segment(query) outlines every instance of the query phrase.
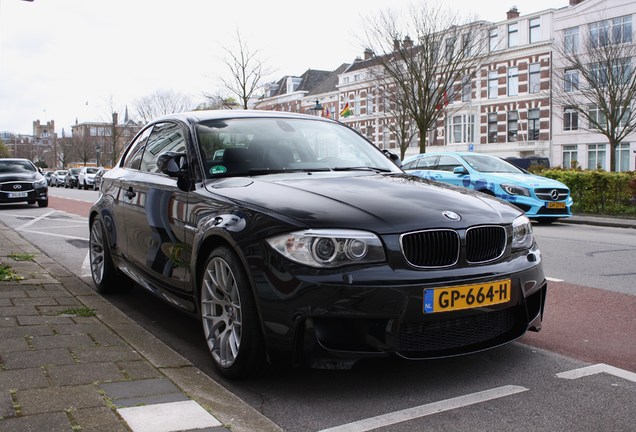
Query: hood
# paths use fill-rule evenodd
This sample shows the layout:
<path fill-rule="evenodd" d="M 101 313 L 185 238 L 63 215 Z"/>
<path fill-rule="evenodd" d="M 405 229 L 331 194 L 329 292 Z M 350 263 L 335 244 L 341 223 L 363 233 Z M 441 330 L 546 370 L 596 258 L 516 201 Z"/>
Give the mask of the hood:
<path fill-rule="evenodd" d="M 461 188 L 450 187 L 405 174 L 389 175 L 369 175 L 333 173 L 306 173 L 262 176 L 250 178 L 231 178 L 209 181 L 206 186 L 211 191 L 246 205 L 268 210 L 294 220 L 300 225 L 314 228 L 333 227 L 367 230 L 383 234 L 399 233 L 414 230 L 445 227 L 458 228 L 481 224 L 511 223 L 514 218 L 522 213 L 514 207 L 499 200 Z M 461 220 L 454 222 L 444 217 L 443 211 L 452 211 L 461 215 Z"/>
<path fill-rule="evenodd" d="M 37 180 L 41 175 L 36 172 L 24 172 L 20 173 L 0 173 L 0 182 L 21 181 L 32 182 Z"/>
<path fill-rule="evenodd" d="M 487 173 L 485 176 L 489 182 L 494 183 L 512 184 L 532 189 L 541 188 L 567 188 L 567 186 L 556 180 L 531 174 L 518 173 Z M 485 173 L 480 173 L 482 177 Z"/>

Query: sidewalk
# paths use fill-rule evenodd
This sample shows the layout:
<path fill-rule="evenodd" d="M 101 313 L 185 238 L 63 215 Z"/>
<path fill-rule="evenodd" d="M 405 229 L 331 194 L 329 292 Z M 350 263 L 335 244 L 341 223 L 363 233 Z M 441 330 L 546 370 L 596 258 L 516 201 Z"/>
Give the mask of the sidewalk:
<path fill-rule="evenodd" d="M 590 215 L 575 215 L 570 218 L 562 218 L 557 221 L 565 223 L 581 224 L 625 228 L 632 228 L 636 229 L 636 218 L 625 218 L 613 217 Z"/>
<path fill-rule="evenodd" d="M 110 431 L 158 432 L 183 431 L 281 431 L 279 427 L 193 366 L 190 362 L 157 339 L 113 306 L 75 275 L 69 272 L 24 239 L 15 231 L 0 223 L 0 263 L 8 265 L 24 280 L 0 282 L 0 431 Z"/>

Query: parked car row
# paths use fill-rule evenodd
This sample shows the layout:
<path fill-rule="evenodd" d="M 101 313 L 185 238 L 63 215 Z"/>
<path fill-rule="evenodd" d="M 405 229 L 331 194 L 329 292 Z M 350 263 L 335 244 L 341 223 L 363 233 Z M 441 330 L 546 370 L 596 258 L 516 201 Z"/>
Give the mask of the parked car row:
<path fill-rule="evenodd" d="M 48 172 L 44 174 L 47 180 L 49 186 L 63 187 L 67 188 L 92 189 L 98 190 L 101 183 L 101 178 L 106 170 L 104 168 L 90 167 L 84 167 L 80 168 L 71 168 L 67 170 L 56 170 L 52 172 Z"/>

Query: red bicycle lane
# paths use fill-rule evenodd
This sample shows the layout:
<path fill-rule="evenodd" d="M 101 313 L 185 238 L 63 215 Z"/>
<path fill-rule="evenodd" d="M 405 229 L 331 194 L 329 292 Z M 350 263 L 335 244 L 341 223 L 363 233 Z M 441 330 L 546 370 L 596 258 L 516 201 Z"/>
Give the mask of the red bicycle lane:
<path fill-rule="evenodd" d="M 69 213 L 77 215 L 84 217 L 88 217 L 90 209 L 93 203 L 86 201 L 72 199 L 54 196 L 49 195 L 49 207 Z"/>
<path fill-rule="evenodd" d="M 579 286 L 561 282 L 549 282 L 542 329 L 539 333 L 528 332 L 519 342 L 591 363 L 603 363 L 636 373 L 636 296 L 599 289 Z"/>

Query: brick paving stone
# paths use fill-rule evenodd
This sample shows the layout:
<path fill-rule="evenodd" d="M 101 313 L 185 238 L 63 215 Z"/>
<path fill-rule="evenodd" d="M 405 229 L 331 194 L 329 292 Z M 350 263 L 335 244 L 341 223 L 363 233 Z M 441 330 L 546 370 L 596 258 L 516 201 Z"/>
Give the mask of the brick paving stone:
<path fill-rule="evenodd" d="M 37 326 L 26 326 L 4 327 L 0 328 L 0 340 L 11 337 L 28 336 L 42 336 L 53 335 L 53 331 L 49 326 L 45 325 L 41 325 Z"/>
<path fill-rule="evenodd" d="M 91 385 L 83 385 L 81 386 L 58 386 L 36 389 L 21 390 L 17 392 L 15 396 L 19 405 L 23 415 L 29 415 L 42 413 L 84 408 L 104 406 L 105 402 L 95 386 Z"/>
<path fill-rule="evenodd" d="M 55 385 L 64 386 L 85 384 L 89 384 L 100 381 L 102 382 L 119 381 L 126 379 L 115 363 L 107 362 L 100 362 L 100 363 L 61 365 L 48 366 L 47 369 L 51 382 Z"/>
<path fill-rule="evenodd" d="M 84 334 L 91 334 L 104 331 L 104 325 L 98 322 L 94 323 L 83 323 L 77 322 L 79 318 L 75 317 L 71 319 L 72 324 L 55 324 L 51 325 L 52 330 L 57 334 L 63 335 Z"/>
<path fill-rule="evenodd" d="M 4 390 L 0 394 L 0 418 L 15 416 L 15 411 L 13 407 L 13 403 L 12 399 L 11 394 L 8 390 Z M 0 423 L 0 430 L 2 427 L 2 423 Z"/>
<path fill-rule="evenodd" d="M 54 412 L 22 417 L 16 417 L 0 420 L 0 430 L 9 432 L 18 431 L 28 432 L 51 431 L 72 431 L 72 426 L 68 419 L 68 416 L 63 412 Z"/>
<path fill-rule="evenodd" d="M 122 382 L 106 383 L 100 385 L 108 397 L 114 400 L 120 399 L 141 397 L 155 395 L 176 393 L 181 391 L 176 385 L 170 381 L 164 378 L 140 380 Z"/>
<path fill-rule="evenodd" d="M 26 389 L 30 389 L 48 386 L 48 380 L 41 369 L 37 368 L 14 370 L 0 370 L 0 389 L 14 389 L 19 390 Z"/>
<path fill-rule="evenodd" d="M 111 432 L 128 431 L 130 430 L 121 424 L 121 420 L 113 410 L 107 407 L 100 407 L 96 408 L 88 408 L 71 411 L 70 414 L 73 419 L 73 423 L 80 427 L 81 427 L 81 432 L 93 431 L 106 431 Z"/>
<path fill-rule="evenodd" d="M 3 317 L 1 318 L 0 319 L 0 327 L 12 327 L 17 325 L 17 321 L 15 317 Z"/>
<path fill-rule="evenodd" d="M 43 306 L 38 306 L 37 308 L 40 313 L 44 315 L 47 315 L 60 316 L 66 313 L 67 310 L 70 309 L 69 306 L 65 305 L 60 305 L 52 306 L 47 305 Z"/>
<path fill-rule="evenodd" d="M 11 299 L 7 298 L 0 298 L 0 307 L 4 307 L 13 306 L 14 304 Z"/>
<path fill-rule="evenodd" d="M 7 316 L 11 317 L 23 315 L 39 315 L 38 311 L 35 307 L 31 306 L 10 306 L 8 307 L 0 307 L 0 317 L 7 317 Z"/>
<path fill-rule="evenodd" d="M 60 305 L 54 298 L 50 297 L 29 297 L 27 298 L 19 298 L 13 299 L 14 306 L 31 306 L 52 305 Z"/>
<path fill-rule="evenodd" d="M 65 348 L 57 348 L 59 349 L 33 350 L 3 354 L 2 357 L 4 368 L 8 370 L 15 369 L 31 368 L 49 365 L 61 365 L 74 364 L 75 362 L 69 350 Z"/>
<path fill-rule="evenodd" d="M 25 326 L 35 325 L 50 324 L 74 324 L 73 320 L 68 317 L 58 316 L 41 316 L 18 316 L 17 319 L 19 324 Z"/>
<path fill-rule="evenodd" d="M 81 306 L 81 304 L 78 300 L 73 297 L 65 297 L 57 295 L 56 294 L 55 299 L 60 305 L 69 306 Z"/>
<path fill-rule="evenodd" d="M 134 361 L 142 359 L 140 355 L 131 348 L 127 346 L 118 345 L 118 346 L 83 347 L 72 348 L 73 353 L 80 363 L 85 363 L 90 362 L 96 359 L 109 362 Z"/>
<path fill-rule="evenodd" d="M 55 335 L 51 336 L 33 336 L 32 343 L 35 349 L 42 349 L 62 347 L 91 346 L 95 345 L 91 338 L 87 335 Z"/>
<path fill-rule="evenodd" d="M 0 298 L 20 298 L 27 297 L 27 295 L 25 291 L 21 289 L 13 287 L 8 287 L 6 286 L 2 283 L 0 283 Z"/>
<path fill-rule="evenodd" d="M 121 337 L 111 332 L 105 331 L 91 333 L 91 337 L 94 339 L 96 343 L 106 346 L 110 346 L 125 345 L 126 343 Z"/>
<path fill-rule="evenodd" d="M 7 358 L 5 353 L 11 353 L 17 351 L 25 351 L 29 349 L 29 345 L 25 337 L 18 337 L 16 338 L 7 338 L 2 341 L 2 345 L 0 349 L 0 353 L 3 358 Z"/>
<path fill-rule="evenodd" d="M 141 380 L 145 379 L 161 377 L 161 373 L 153 367 L 150 366 L 147 362 L 143 361 L 127 361 L 125 362 L 117 362 L 118 365 L 129 378 L 133 380 Z"/>

